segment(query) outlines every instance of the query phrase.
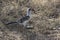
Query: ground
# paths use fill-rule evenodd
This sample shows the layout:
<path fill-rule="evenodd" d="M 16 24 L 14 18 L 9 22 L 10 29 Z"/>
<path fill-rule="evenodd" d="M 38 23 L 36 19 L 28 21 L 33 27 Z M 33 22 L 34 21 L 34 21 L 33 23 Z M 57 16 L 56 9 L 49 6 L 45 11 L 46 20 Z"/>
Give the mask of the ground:
<path fill-rule="evenodd" d="M 60 40 L 60 0 L 0 0 L 0 40 Z M 27 14 L 26 13 L 27 8 L 30 8 L 35 10 L 31 11 L 32 13 L 31 18 L 29 22 L 29 24 L 33 26 L 35 28 L 31 29 L 27 29 L 21 25 L 20 25 L 16 23 L 8 25 L 5 24 L 8 22 L 13 22 L 22 17 Z"/>

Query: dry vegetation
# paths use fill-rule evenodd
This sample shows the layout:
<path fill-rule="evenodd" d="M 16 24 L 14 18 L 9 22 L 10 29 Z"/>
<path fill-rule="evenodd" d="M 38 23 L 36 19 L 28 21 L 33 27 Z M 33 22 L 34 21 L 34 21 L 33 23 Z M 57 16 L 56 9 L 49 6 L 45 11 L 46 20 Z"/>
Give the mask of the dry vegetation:
<path fill-rule="evenodd" d="M 0 0 L 0 40 L 60 40 L 60 30 L 57 29 L 60 28 L 60 0 Z M 31 25 L 35 27 L 32 29 L 27 29 L 20 25 L 16 24 L 4 25 L 8 22 L 10 22 L 15 21 L 25 15 L 26 11 L 26 10 L 29 6 L 31 8 L 35 10 L 33 11 L 32 12 L 32 17 L 30 21 L 29 22 L 30 26 Z"/>

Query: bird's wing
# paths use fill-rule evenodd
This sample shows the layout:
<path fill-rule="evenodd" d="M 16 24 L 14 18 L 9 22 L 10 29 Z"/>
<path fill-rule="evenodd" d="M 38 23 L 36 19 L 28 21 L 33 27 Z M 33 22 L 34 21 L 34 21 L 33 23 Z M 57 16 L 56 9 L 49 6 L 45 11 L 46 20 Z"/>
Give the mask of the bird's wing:
<path fill-rule="evenodd" d="M 25 21 L 29 20 L 29 16 L 24 16 L 26 17 L 22 17 L 22 18 L 18 20 L 18 23 L 23 23 Z"/>

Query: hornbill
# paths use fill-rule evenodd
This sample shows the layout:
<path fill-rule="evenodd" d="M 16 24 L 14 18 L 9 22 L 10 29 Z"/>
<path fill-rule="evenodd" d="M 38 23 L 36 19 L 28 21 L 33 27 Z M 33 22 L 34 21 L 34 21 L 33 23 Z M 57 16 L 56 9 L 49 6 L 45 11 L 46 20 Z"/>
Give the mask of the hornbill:
<path fill-rule="evenodd" d="M 24 26 L 27 26 L 27 22 L 29 22 L 29 20 L 31 17 L 31 11 L 32 9 L 31 8 L 27 8 L 27 12 L 25 16 L 19 19 L 14 22 L 9 22 L 5 24 L 7 25 L 11 24 L 16 23 L 20 24 Z"/>

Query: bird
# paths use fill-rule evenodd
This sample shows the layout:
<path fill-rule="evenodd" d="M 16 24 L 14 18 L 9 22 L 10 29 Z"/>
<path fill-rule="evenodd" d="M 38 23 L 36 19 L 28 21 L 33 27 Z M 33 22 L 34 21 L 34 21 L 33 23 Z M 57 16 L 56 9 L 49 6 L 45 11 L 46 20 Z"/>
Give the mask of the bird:
<path fill-rule="evenodd" d="M 27 11 L 25 16 L 21 18 L 20 18 L 14 22 L 9 22 L 5 24 L 7 25 L 15 23 L 21 24 L 23 24 L 21 25 L 26 26 L 27 23 L 31 17 L 31 8 L 27 8 Z"/>
<path fill-rule="evenodd" d="M 31 19 L 31 9 L 29 8 L 28 7 L 26 15 L 20 19 L 16 21 L 18 22 L 18 23 L 23 25 L 24 26 L 28 25 L 27 24 L 27 22 L 29 22 L 30 17 Z"/>
<path fill-rule="evenodd" d="M 22 25 L 26 28 L 29 29 L 33 29 L 34 27 L 28 23 L 30 21 L 31 17 L 31 11 L 35 11 L 33 9 L 29 8 L 27 8 L 27 10 L 26 15 L 21 18 L 18 19 L 14 22 L 7 22 L 6 25 L 8 25 L 16 23 L 20 25 Z M 3 23 L 4 23 L 4 22 L 3 21 Z"/>

